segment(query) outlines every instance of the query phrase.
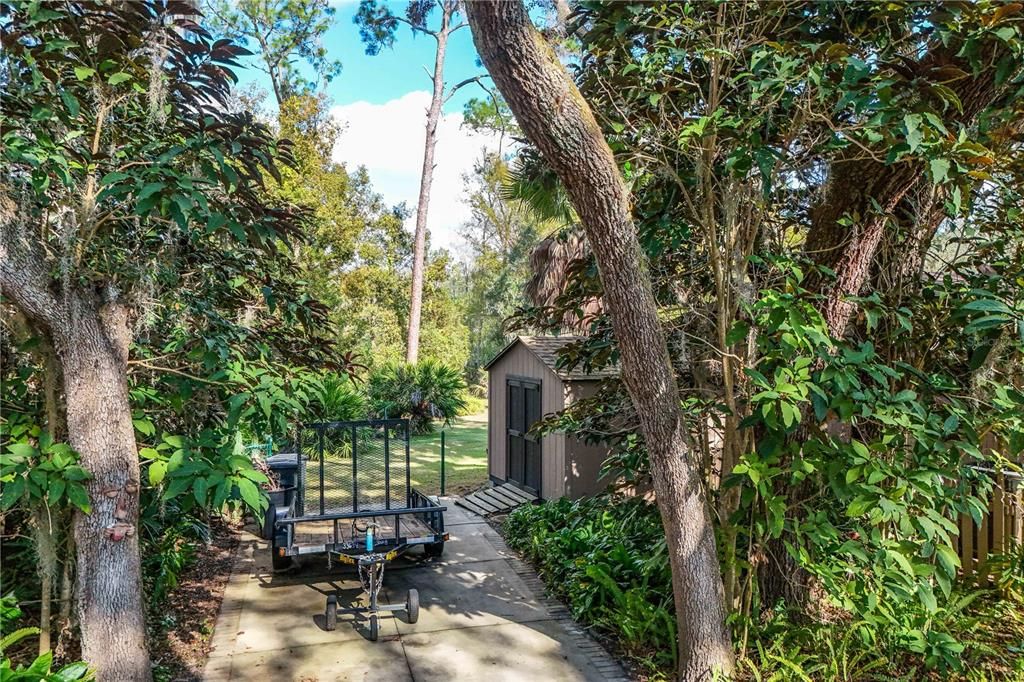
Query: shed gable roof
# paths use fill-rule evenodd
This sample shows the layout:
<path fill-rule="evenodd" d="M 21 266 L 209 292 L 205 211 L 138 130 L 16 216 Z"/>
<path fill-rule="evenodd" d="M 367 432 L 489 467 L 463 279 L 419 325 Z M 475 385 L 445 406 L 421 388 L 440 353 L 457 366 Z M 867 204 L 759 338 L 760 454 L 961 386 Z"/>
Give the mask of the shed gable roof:
<path fill-rule="evenodd" d="M 533 353 L 540 361 L 560 378 L 565 381 L 596 380 L 618 376 L 619 368 L 615 365 L 590 372 L 586 372 L 581 366 L 577 366 L 570 370 L 558 367 L 558 352 L 563 348 L 586 338 L 579 336 L 518 336 L 507 345 L 486 364 L 484 369 L 489 370 L 511 349 L 518 344 L 521 344 Z"/>

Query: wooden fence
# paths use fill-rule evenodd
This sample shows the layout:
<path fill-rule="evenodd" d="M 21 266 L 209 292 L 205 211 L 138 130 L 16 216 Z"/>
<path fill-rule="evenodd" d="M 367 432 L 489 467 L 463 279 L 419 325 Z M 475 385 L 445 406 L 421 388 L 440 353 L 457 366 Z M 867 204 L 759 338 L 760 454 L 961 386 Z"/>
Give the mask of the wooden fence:
<path fill-rule="evenodd" d="M 1012 546 L 1024 543 L 1024 477 L 1014 472 L 994 472 L 994 484 L 987 513 L 983 516 L 980 526 L 976 524 L 970 515 L 964 514 L 959 521 L 960 531 L 958 547 L 964 577 L 969 578 L 976 575 L 978 581 L 988 581 L 988 574 L 982 575 L 984 562 L 991 556 L 1000 554 L 1010 550 Z"/>

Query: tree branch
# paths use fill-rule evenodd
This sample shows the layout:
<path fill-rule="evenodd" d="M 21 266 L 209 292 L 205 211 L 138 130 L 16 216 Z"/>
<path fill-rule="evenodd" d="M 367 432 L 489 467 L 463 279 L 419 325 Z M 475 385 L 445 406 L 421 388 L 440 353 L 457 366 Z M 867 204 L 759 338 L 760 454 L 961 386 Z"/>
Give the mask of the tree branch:
<path fill-rule="evenodd" d="M 417 31 L 431 36 L 433 36 L 436 40 L 437 36 L 437 32 L 428 29 L 423 26 L 415 24 L 408 20 L 400 16 L 394 15 L 394 19 L 409 26 L 415 33 Z"/>
<path fill-rule="evenodd" d="M 44 268 L 45 256 L 37 241 L 25 233 L 20 224 L 15 203 L 7 196 L 0 195 L 0 293 L 8 299 L 32 321 L 51 331 L 63 317 L 63 307 L 47 287 L 49 277 Z"/>
<path fill-rule="evenodd" d="M 464 80 L 452 87 L 444 101 L 445 104 L 452 98 L 457 91 L 463 87 L 472 83 L 476 83 L 481 84 L 482 79 L 491 77 L 487 74 L 481 74 Z"/>

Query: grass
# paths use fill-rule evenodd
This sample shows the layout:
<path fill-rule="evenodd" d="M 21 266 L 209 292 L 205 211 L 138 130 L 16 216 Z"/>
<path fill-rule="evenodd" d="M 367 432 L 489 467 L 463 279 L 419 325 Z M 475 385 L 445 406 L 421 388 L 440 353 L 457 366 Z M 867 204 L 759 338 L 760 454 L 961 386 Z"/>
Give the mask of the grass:
<path fill-rule="evenodd" d="M 426 494 L 440 494 L 440 452 L 441 430 L 445 431 L 446 449 L 446 495 L 462 494 L 472 491 L 485 483 L 488 478 L 487 455 L 487 417 L 485 413 L 458 417 L 450 427 L 439 426 L 433 435 L 413 436 L 410 449 L 411 463 L 411 477 L 413 486 Z"/>

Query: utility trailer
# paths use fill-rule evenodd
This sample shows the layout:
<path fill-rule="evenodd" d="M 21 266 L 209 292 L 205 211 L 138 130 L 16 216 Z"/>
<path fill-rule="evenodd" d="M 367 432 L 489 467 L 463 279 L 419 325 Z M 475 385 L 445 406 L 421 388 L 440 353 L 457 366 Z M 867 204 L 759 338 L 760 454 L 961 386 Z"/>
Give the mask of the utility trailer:
<path fill-rule="evenodd" d="M 306 424 L 299 428 L 294 452 L 269 456 L 267 465 L 280 479 L 280 489 L 271 494 L 271 506 L 266 516 L 264 535 L 270 542 L 271 559 L 275 570 L 290 567 L 295 557 L 310 555 L 326 555 L 329 566 L 335 561 L 356 566 L 360 581 L 369 598 L 369 606 L 339 609 L 336 594 L 329 595 L 325 609 L 326 629 L 335 629 L 338 613 L 370 613 L 370 640 L 377 640 L 379 611 L 406 610 L 411 624 L 418 618 L 418 590 L 409 590 L 404 604 L 388 605 L 377 602 L 386 564 L 415 545 L 423 545 L 427 556 L 440 556 L 448 536 L 444 528 L 444 506 L 410 486 L 409 420 L 388 419 Z"/>

